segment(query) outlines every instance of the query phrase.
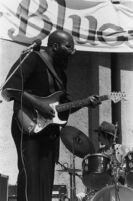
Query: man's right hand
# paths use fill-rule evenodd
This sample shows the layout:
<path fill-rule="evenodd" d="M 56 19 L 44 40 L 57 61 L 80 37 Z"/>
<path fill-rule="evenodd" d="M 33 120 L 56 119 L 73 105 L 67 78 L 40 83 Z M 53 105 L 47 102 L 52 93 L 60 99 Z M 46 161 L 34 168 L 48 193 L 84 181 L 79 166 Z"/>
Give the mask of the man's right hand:
<path fill-rule="evenodd" d="M 55 113 L 52 107 L 49 106 L 49 104 L 42 103 L 39 105 L 39 109 L 38 109 L 40 113 L 41 113 L 43 117 L 50 119 L 52 119 L 55 115 Z"/>
<path fill-rule="evenodd" d="M 28 106 L 32 108 L 33 109 L 34 109 L 38 110 L 40 114 L 42 114 L 43 117 L 48 119 L 52 119 L 54 117 L 55 113 L 51 106 L 50 105 L 42 99 L 41 98 L 31 94 L 25 91 L 23 94 L 23 103 L 28 104 Z"/>

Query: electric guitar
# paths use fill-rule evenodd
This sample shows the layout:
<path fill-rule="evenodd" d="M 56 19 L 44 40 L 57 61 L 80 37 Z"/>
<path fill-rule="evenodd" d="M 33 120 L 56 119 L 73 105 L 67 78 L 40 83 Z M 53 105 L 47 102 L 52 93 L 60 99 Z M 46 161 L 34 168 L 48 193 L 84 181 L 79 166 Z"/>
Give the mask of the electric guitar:
<path fill-rule="evenodd" d="M 51 119 L 47 119 L 40 114 L 38 110 L 35 109 L 34 112 L 30 110 L 28 110 L 28 108 L 23 107 L 23 108 L 18 110 L 18 112 L 17 116 L 19 124 L 23 129 L 24 133 L 26 133 L 30 135 L 34 135 L 40 132 L 48 126 L 52 124 L 56 124 L 62 126 L 66 124 L 68 119 L 68 117 L 67 116 L 67 120 L 62 120 L 59 116 L 60 112 L 69 111 L 74 108 L 81 108 L 89 105 L 89 99 L 87 98 L 70 102 L 65 103 L 61 104 L 60 103 L 61 98 L 64 94 L 64 92 L 60 91 L 58 91 L 49 96 L 45 97 L 40 97 L 36 96 L 34 97 L 38 98 L 38 102 L 40 100 L 52 107 L 55 113 L 55 116 Z M 107 95 L 99 96 L 100 101 L 108 100 L 109 99 L 116 103 L 124 99 L 125 96 L 126 95 L 121 92 L 113 92 L 109 95 Z"/>

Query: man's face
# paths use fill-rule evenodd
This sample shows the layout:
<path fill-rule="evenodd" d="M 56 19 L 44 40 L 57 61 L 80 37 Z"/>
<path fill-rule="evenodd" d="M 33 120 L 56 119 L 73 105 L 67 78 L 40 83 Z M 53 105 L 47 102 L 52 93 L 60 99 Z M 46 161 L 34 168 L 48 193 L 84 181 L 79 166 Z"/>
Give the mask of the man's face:
<path fill-rule="evenodd" d="M 99 137 L 98 138 L 100 139 L 98 139 L 101 144 L 102 145 L 111 146 L 112 144 L 113 139 L 111 135 L 110 137 L 110 135 L 106 133 L 107 134 L 99 133 Z"/>
<path fill-rule="evenodd" d="M 75 52 L 74 46 L 74 42 L 73 38 L 69 33 L 62 31 L 58 31 L 54 32 L 52 36 L 51 36 L 49 40 L 49 45 L 50 43 L 53 51 L 53 60 L 55 65 L 64 70 L 67 68 L 68 60 L 69 56 L 73 55 Z"/>
<path fill-rule="evenodd" d="M 75 53 L 74 44 L 73 40 L 68 40 L 70 41 L 64 41 L 58 44 L 58 46 L 56 50 L 56 55 L 60 57 L 60 59 L 64 59 L 69 57 L 69 56 L 74 54 Z"/>
<path fill-rule="evenodd" d="M 58 65 L 57 66 L 63 70 L 66 70 L 67 69 L 68 61 L 69 56 L 73 55 L 75 53 L 74 44 L 73 40 L 66 40 L 62 41 L 63 42 L 57 44 L 57 47 L 54 52 L 54 63 Z"/>

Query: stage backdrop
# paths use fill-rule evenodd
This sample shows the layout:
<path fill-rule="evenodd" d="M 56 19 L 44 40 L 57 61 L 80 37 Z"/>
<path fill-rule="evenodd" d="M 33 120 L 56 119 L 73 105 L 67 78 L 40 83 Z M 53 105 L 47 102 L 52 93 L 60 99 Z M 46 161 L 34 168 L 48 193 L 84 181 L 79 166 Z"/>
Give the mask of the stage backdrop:
<path fill-rule="evenodd" d="M 34 40 L 38 39 L 42 40 L 42 45 L 46 44 L 48 35 L 55 29 L 64 29 L 72 33 L 75 39 L 76 46 L 78 50 L 92 51 L 117 52 L 133 52 L 133 9 L 133 0 L 66 0 L 4 0 L 0 0 L 0 38 L 7 39 L 28 44 L 32 43 Z"/>

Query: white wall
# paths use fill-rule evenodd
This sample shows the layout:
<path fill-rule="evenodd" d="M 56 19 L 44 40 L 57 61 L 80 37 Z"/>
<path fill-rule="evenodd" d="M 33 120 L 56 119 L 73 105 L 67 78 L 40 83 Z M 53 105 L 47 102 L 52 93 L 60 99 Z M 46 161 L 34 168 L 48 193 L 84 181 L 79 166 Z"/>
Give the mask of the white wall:
<path fill-rule="evenodd" d="M 4 101 L 0 104 L 0 173 L 9 176 L 9 183 L 14 184 L 16 183 L 17 173 L 18 172 L 17 167 L 17 158 L 15 146 L 11 136 L 10 128 L 11 124 L 12 110 L 12 102 L 6 102 L 0 95 L 0 99 Z M 4 82 L 4 80 L 11 66 L 15 61 L 21 52 L 21 51 L 23 48 L 22 46 L 6 41 L 2 41 L 1 39 L 0 44 L 0 84 L 1 86 Z"/>

